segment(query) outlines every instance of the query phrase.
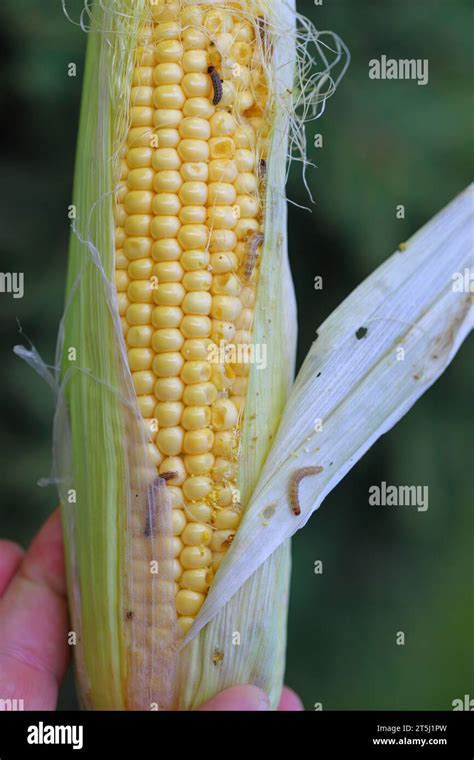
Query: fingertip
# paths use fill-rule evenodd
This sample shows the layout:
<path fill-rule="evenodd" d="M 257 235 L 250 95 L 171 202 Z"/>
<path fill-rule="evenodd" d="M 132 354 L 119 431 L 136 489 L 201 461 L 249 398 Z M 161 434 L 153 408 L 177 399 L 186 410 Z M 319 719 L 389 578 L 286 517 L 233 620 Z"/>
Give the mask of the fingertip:
<path fill-rule="evenodd" d="M 64 563 L 59 513 L 55 511 L 37 534 L 28 550 L 18 556 L 18 548 L 12 550 L 9 545 L 8 550 L 15 553 L 18 559 L 18 566 L 0 601 L 0 693 L 19 694 L 29 709 L 53 709 L 56 703 L 58 687 L 66 669 L 70 651 L 67 642 L 68 620 L 63 567 Z"/>
<path fill-rule="evenodd" d="M 21 567 L 23 574 L 35 581 L 40 582 L 48 586 L 59 596 L 66 596 L 66 586 L 64 564 L 64 552 L 60 512 L 57 508 L 47 519 L 33 540 L 29 548 Z"/>
<path fill-rule="evenodd" d="M 6 540 L 0 540 L 0 596 L 3 594 L 14 575 L 24 555 L 24 551 L 20 545 L 12 541 Z"/>
<path fill-rule="evenodd" d="M 269 710 L 269 699 L 267 694 L 262 690 L 257 687 L 249 685 L 243 685 L 229 688 L 221 692 L 199 708 L 202 711 L 264 711 Z"/>
<path fill-rule="evenodd" d="M 279 711 L 304 711 L 304 706 L 299 696 L 291 689 L 287 687 L 284 687 L 281 698 L 278 708 Z"/>

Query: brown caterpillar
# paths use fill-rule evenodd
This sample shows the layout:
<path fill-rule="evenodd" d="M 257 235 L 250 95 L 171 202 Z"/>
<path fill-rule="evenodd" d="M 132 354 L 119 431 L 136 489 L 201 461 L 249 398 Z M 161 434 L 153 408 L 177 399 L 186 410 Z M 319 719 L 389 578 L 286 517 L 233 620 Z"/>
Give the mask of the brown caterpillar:
<path fill-rule="evenodd" d="M 210 65 L 207 70 L 211 77 L 214 89 L 213 105 L 217 106 L 222 99 L 223 95 L 223 89 L 222 85 L 223 83 L 215 67 Z"/>
<path fill-rule="evenodd" d="M 301 510 L 299 502 L 299 484 L 306 476 L 319 474 L 324 468 L 317 466 L 315 467 L 307 467 L 299 469 L 291 476 L 289 494 L 290 503 L 293 514 L 297 516 L 301 515 Z"/>
<path fill-rule="evenodd" d="M 257 233 L 253 235 L 248 239 L 246 258 L 245 274 L 244 276 L 246 281 L 248 281 L 252 275 L 255 265 L 258 254 L 257 251 L 259 247 L 264 243 L 264 237 L 262 233 Z"/>
<path fill-rule="evenodd" d="M 262 181 L 266 180 L 267 170 L 267 163 L 265 159 L 261 159 L 259 163 L 259 176 Z"/>

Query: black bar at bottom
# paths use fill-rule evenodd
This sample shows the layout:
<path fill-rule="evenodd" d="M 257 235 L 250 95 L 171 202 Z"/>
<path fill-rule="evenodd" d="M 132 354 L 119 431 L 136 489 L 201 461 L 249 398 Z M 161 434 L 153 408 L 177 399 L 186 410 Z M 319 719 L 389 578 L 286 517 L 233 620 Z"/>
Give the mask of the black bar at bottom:
<path fill-rule="evenodd" d="M 102 750 L 135 760 L 175 750 L 180 754 L 184 751 L 200 756 L 238 750 L 240 745 L 246 753 L 254 754 L 261 746 L 266 758 L 275 745 L 280 752 L 324 760 L 333 756 L 351 757 L 355 753 L 364 757 L 448 757 L 458 760 L 474 758 L 473 719 L 472 712 L 355 712 L 252 713 L 204 712 L 174 713 L 159 712 L 135 713 L 105 712 L 85 713 L 9 712 L 0 712 L 0 760 L 15 760 L 25 755 L 33 757 L 92 757 Z"/>

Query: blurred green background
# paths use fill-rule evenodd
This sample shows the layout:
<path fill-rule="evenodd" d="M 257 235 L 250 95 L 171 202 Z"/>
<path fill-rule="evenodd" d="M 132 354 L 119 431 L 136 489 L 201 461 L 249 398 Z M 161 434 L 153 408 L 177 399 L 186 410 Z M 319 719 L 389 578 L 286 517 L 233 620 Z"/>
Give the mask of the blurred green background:
<path fill-rule="evenodd" d="M 441 380 L 394 430 L 385 436 L 333 492 L 293 543 L 294 565 L 290 614 L 287 680 L 302 696 L 308 710 L 320 701 L 325 709 L 451 709 L 452 700 L 473 692 L 473 534 L 472 437 L 473 341 L 472 336 Z M 308 173 L 316 204 L 309 213 L 290 206 L 290 249 L 300 311 L 299 361 L 304 358 L 319 324 L 373 269 L 470 182 L 472 174 L 473 96 L 473 4 L 468 0 L 325 0 L 321 8 L 309 0 L 298 5 L 320 28 L 337 31 L 351 49 L 352 66 L 321 120 L 308 130 L 309 156 L 318 165 Z M 1 295 L 1 416 L 2 486 L 0 534 L 26 544 L 57 501 L 53 488 L 38 489 L 37 480 L 49 474 L 52 402 L 48 388 L 11 353 L 19 337 L 17 320 L 48 362 L 53 360 L 57 327 L 62 312 L 68 235 L 67 207 L 70 201 L 86 35 L 64 18 L 59 0 L 3 0 L 0 10 L 2 220 L 0 226 L 1 271 L 25 272 L 25 296 L 22 301 Z M 429 485 L 429 512 L 398 508 L 374 510 L 368 506 L 368 487 L 385 479 L 388 483 Z M 368 60 L 381 57 L 429 59 L 429 84 L 423 88 L 412 81 L 371 81 L 368 76 Z M 292 171 L 288 194 L 296 203 L 307 204 L 299 170 Z M 71 674 L 60 697 L 64 710 L 76 707 Z M 324 290 L 315 292 L 311 283 L 317 274 L 324 277 Z M 406 206 L 406 219 L 397 221 L 394 208 L 401 203 Z M 67 63 L 78 63 L 77 79 L 67 77 Z M 323 149 L 312 149 L 314 133 L 323 135 Z M 69 0 L 72 17 L 77 19 L 81 2 Z M 325 563 L 322 576 L 312 572 L 316 559 Z M 396 631 L 405 632 L 406 646 L 396 646 Z"/>

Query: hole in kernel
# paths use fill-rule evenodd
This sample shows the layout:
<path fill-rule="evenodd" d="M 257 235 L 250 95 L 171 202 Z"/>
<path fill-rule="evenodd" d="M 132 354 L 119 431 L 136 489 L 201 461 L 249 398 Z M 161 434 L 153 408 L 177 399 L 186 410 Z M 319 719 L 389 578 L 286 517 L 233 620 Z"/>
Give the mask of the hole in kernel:
<path fill-rule="evenodd" d="M 223 138 L 216 141 L 214 145 L 214 154 L 215 158 L 232 158 L 236 149 L 232 140 L 228 138 Z"/>
<path fill-rule="evenodd" d="M 249 44 L 248 46 L 245 42 L 235 43 L 233 51 L 235 59 L 240 65 L 246 65 L 249 63 L 251 55 L 251 50 Z"/>
<path fill-rule="evenodd" d="M 208 56 L 209 62 L 210 65 L 216 67 L 214 68 L 219 68 L 222 63 L 222 56 L 216 51 L 211 51 Z"/>
<path fill-rule="evenodd" d="M 244 111 L 244 116 L 247 118 L 256 117 L 262 117 L 264 112 L 261 106 L 257 103 L 253 104 L 251 107 Z"/>

